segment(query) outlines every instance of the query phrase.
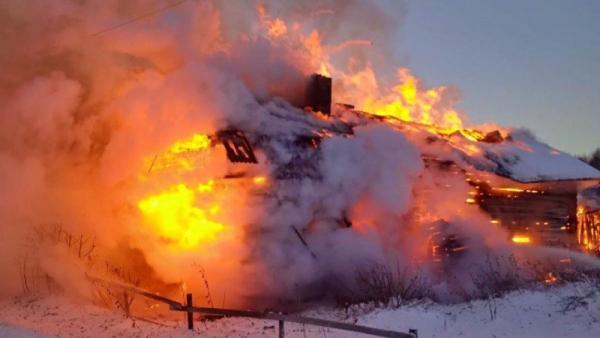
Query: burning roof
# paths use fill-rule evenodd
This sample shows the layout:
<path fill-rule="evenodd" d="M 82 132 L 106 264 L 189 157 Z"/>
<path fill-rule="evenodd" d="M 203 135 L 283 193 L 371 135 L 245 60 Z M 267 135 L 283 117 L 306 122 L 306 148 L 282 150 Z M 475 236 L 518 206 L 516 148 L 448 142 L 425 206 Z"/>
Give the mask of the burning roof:
<path fill-rule="evenodd" d="M 539 141 L 528 130 L 518 129 L 501 131 L 493 130 L 485 134 L 479 131 L 471 129 L 458 130 L 447 133 L 430 125 L 398 120 L 385 116 L 386 121 L 405 131 L 406 136 L 418 145 L 424 156 L 431 156 L 439 160 L 455 162 L 465 170 L 470 171 L 475 170 L 487 172 L 521 183 L 532 183 L 552 181 L 579 180 L 600 180 L 600 172 L 586 163 L 568 154 L 553 148 Z M 365 119 L 372 119 L 372 117 L 363 113 L 347 109 L 342 114 L 356 124 L 367 123 Z M 350 119 L 348 114 L 354 115 Z"/>

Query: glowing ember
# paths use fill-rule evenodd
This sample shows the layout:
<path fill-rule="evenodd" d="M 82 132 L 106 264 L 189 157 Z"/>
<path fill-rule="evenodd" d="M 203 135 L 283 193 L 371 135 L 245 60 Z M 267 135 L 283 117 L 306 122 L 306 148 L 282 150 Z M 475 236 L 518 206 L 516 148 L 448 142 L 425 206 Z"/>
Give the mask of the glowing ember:
<path fill-rule="evenodd" d="M 516 188 L 507 187 L 505 188 L 493 188 L 491 189 L 495 191 L 510 192 L 515 192 L 519 193 L 524 191 L 524 189 Z"/>
<path fill-rule="evenodd" d="M 267 180 L 268 179 L 264 176 L 257 176 L 253 178 L 253 183 L 257 185 L 262 185 L 266 184 Z"/>
<path fill-rule="evenodd" d="M 477 201 L 473 198 L 468 198 L 464 201 L 468 204 L 475 204 L 476 202 Z"/>
<path fill-rule="evenodd" d="M 549 272 L 544 280 L 545 283 L 549 285 L 555 284 L 558 280 L 558 278 L 551 272 Z"/>
<path fill-rule="evenodd" d="M 520 244 L 527 244 L 531 243 L 531 239 L 529 236 L 525 235 L 519 235 L 515 234 L 517 235 L 513 235 L 512 240 L 513 243 Z"/>

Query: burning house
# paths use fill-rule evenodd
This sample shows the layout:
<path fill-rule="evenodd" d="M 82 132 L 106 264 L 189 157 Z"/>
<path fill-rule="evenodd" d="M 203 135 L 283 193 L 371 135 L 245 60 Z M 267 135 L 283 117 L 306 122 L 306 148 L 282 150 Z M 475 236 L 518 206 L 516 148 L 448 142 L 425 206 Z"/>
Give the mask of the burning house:
<path fill-rule="evenodd" d="M 229 13 L 230 6 L 220 2 L 186 2 L 164 18 L 159 16 L 141 25 L 129 25 L 78 43 L 53 31 L 44 41 L 66 40 L 60 49 L 52 44 L 16 69 L 3 100 L 10 114 L 3 115 L 2 167 L 10 185 L 4 195 L 3 223 L 18 231 L 14 236 L 25 241 L 29 233 L 58 223 L 71 233 L 98 237 L 99 258 L 141 274 L 150 289 L 185 284 L 190 289 L 205 290 L 196 268 L 200 265 L 210 280 L 213 294 L 227 294 L 227 301 L 245 306 L 331 295 L 342 285 L 356 286 L 356 272 L 378 266 L 398 266 L 414 274 L 428 263 L 431 254 L 463 253 L 472 267 L 481 262 L 482 254 L 532 251 L 512 244 L 555 245 L 596 251 L 597 210 L 584 190 L 600 183 L 600 173 L 575 158 L 544 145 L 527 132 L 487 125 L 469 129 L 455 108 L 458 97 L 450 86 L 427 87 L 405 67 L 379 75 L 380 70 L 389 69 L 386 36 L 369 29 L 356 36 L 325 36 L 332 22 L 350 26 L 365 18 L 364 27 L 372 27 L 371 4 L 347 11 L 325 11 L 314 3 L 317 17 L 283 12 L 257 4 L 255 18 L 238 22 L 237 15 L 250 13 L 246 8 Z M 54 266 L 64 267 L 66 259 L 57 254 L 49 258 L 44 247 L 32 253 L 18 248 L 18 240 L 10 251 L 25 253 L 30 276 L 52 275 Z M 65 2 L 89 14 L 75 15 L 67 26 L 85 35 L 120 18 L 108 15 L 90 27 L 79 17 L 95 18 L 96 8 Z M 75 272 L 115 277 L 91 264 Z M 24 53 L 13 60 L 28 60 L 29 48 L 6 48 Z M 143 12 L 141 3 L 128 10 Z M 467 280 L 470 271 L 458 269 Z M 47 30 L 41 26 L 32 36 Z"/>
<path fill-rule="evenodd" d="M 422 144 L 423 159 L 427 166 L 441 168 L 463 177 L 472 188 L 465 198 L 465 203 L 478 205 L 491 219 L 491 224 L 498 224 L 509 231 L 511 240 L 516 244 L 530 244 L 565 247 L 597 253 L 600 243 L 600 235 L 598 228 L 600 224 L 600 171 L 572 156 L 552 148 L 536 140 L 529 132 L 520 130 L 508 131 L 493 130 L 485 133 L 475 130 L 459 130 L 449 134 L 431 127 L 403 121 L 399 129 L 412 129 L 406 134 L 417 143 Z M 415 133 L 419 128 L 422 133 Z"/>
<path fill-rule="evenodd" d="M 213 146 L 221 144 L 230 163 L 257 164 L 256 150 L 263 152 L 268 161 L 277 164 L 271 178 L 277 181 L 299 179 L 321 179 L 318 164 L 320 157 L 319 148 L 323 140 L 335 136 L 352 138 L 354 127 L 375 123 L 384 123 L 403 133 L 413 142 L 420 145 L 421 157 L 426 169 L 444 172 L 467 183 L 470 188 L 466 196 L 456 196 L 469 204 L 478 206 L 490 219 L 490 224 L 499 225 L 507 230 L 513 243 L 520 245 L 536 245 L 555 246 L 597 252 L 600 241 L 598 230 L 600 213 L 598 188 L 600 172 L 576 158 L 552 148 L 536 140 L 529 132 L 520 130 L 492 130 L 485 133 L 477 130 L 465 129 L 451 131 L 435 126 L 357 111 L 352 105 L 342 104 L 331 105 L 331 79 L 320 75 L 314 75 L 310 79 L 306 92 L 305 115 L 291 115 L 282 112 L 270 114 L 280 123 L 281 130 L 274 134 L 251 131 L 243 131 L 235 126 L 219 132 L 208 141 Z M 223 179 L 239 179 L 250 178 L 255 184 L 262 185 L 268 179 L 263 176 L 251 177 L 243 170 L 236 169 L 223 175 Z M 453 247 L 452 251 L 461 251 L 463 247 L 459 238 L 450 233 L 434 240 Z M 352 227 L 352 220 L 344 214 L 336 222 L 343 227 Z M 301 242 L 307 245 L 300 231 L 294 228 Z M 437 182 L 441 189 L 451 187 L 445 182 Z"/>
<path fill-rule="evenodd" d="M 590 227 L 582 218 L 578 218 L 578 193 L 594 186 L 600 184 L 600 172 L 574 157 L 559 151 L 539 142 L 529 132 L 516 130 L 503 133 L 495 130 L 486 134 L 457 134 L 446 137 L 444 141 L 452 150 L 438 153 L 431 157 L 447 166 L 456 165 L 464 174 L 465 179 L 472 188 L 465 200 L 469 204 L 476 204 L 489 215 L 493 224 L 499 224 L 510 232 L 512 241 L 517 244 L 532 244 L 578 248 L 595 251 L 597 244 L 589 244 L 593 241 L 597 243 L 597 237 L 589 238 L 579 233 L 588 231 L 582 229 Z"/>
<path fill-rule="evenodd" d="M 405 325 L 398 315 L 414 318 L 414 309 L 404 304 L 422 304 L 423 320 L 417 322 L 425 336 L 463 334 L 466 326 L 447 312 L 470 317 L 473 335 L 495 318 L 497 297 L 517 289 L 521 295 L 501 300 L 510 306 L 524 299 L 523 313 L 537 305 L 540 319 L 561 309 L 555 289 L 549 290 L 547 302 L 539 303 L 538 289 L 600 274 L 600 171 L 536 139 L 530 131 L 487 124 L 474 126 L 459 109 L 460 89 L 451 85 L 427 84 L 403 64 L 412 56 L 398 49 L 407 8 L 404 1 L 341 1 L 87 0 L 23 1 L 0 1 L 3 70 L 0 80 L 0 178 L 0 269 L 1 273 L 0 336 L 7 319 L 38 326 L 37 333 L 63 336 L 182 335 L 176 325 L 185 310 L 189 324 L 202 319 L 203 325 L 189 335 L 270 335 L 278 329 L 264 320 L 281 318 L 279 326 L 306 309 L 322 318 L 305 318 L 305 323 L 321 323 L 328 318 L 342 321 L 337 327 L 368 319 L 388 329 Z M 512 315 L 496 321 L 519 335 L 529 320 Z M 589 297 L 577 297 L 572 317 L 579 320 Z M 576 323 L 592 332 L 587 323 L 558 321 L 557 326 L 568 332 Z M 220 319 L 217 315 L 253 315 L 257 321 Z M 446 62 L 453 45 L 445 43 L 436 55 Z M 579 290 L 579 283 L 566 287 L 559 297 Z M 477 57 L 477 70 L 494 60 Z M 113 310 L 104 315 L 87 303 Z M 433 319 L 440 319 L 434 331 L 427 329 Z M 307 330 L 307 336 L 325 333 Z M 493 34 L 485 42 L 494 46 Z"/>

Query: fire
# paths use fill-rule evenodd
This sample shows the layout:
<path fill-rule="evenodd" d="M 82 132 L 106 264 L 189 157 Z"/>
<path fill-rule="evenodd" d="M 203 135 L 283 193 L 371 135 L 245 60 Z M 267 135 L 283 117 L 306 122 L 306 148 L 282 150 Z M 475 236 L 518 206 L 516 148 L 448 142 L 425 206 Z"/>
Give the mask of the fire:
<path fill-rule="evenodd" d="M 167 184 L 167 188 L 161 189 L 143 197 L 137 203 L 145 224 L 159 236 L 178 248 L 189 249 L 196 247 L 203 242 L 215 240 L 217 234 L 224 230 L 224 225 L 215 220 L 221 209 L 220 205 L 215 202 L 215 182 L 213 178 L 199 183 L 175 181 Z M 187 138 L 174 142 L 163 153 L 148 157 L 144 160 L 149 164 L 148 174 L 153 169 L 168 169 L 177 174 L 199 169 L 196 155 L 209 149 L 212 141 L 208 135 L 196 133 Z M 139 178 L 146 184 L 150 184 L 149 175 L 143 175 Z"/>
<path fill-rule="evenodd" d="M 464 201 L 468 204 L 475 204 L 477 202 L 476 199 L 472 198 L 468 198 Z"/>
<path fill-rule="evenodd" d="M 257 7 L 257 12 L 261 25 L 265 29 L 267 37 L 276 38 L 287 34 L 288 30 L 287 25 L 283 20 L 279 18 L 271 19 L 268 14 L 264 5 L 265 4 L 259 4 Z"/>
<path fill-rule="evenodd" d="M 514 234 L 512 238 L 512 242 L 518 244 L 527 244 L 531 243 L 531 239 L 529 236 L 525 235 Z"/>
<path fill-rule="evenodd" d="M 179 154 L 191 151 L 199 150 L 208 148 L 210 145 L 210 140 L 208 136 L 204 134 L 195 134 L 190 138 L 185 140 L 179 141 L 175 143 L 170 147 L 169 152 L 175 154 Z"/>
<path fill-rule="evenodd" d="M 174 143 L 163 153 L 148 157 L 145 160 L 145 164 L 148 169 L 147 172 L 149 173 L 153 170 L 159 170 L 171 167 L 176 169 L 179 172 L 183 172 L 192 170 L 196 167 L 194 163 L 194 156 L 189 156 L 208 149 L 211 145 L 211 140 L 206 134 L 193 134 L 191 137 Z"/>
<path fill-rule="evenodd" d="M 283 35 L 287 33 L 287 26 L 284 21 L 278 18 L 274 19 L 276 20 L 270 22 L 269 24 L 268 33 L 269 36 L 277 37 Z"/>
<path fill-rule="evenodd" d="M 330 77 L 331 77 L 331 72 L 330 74 L 329 68 L 326 63 L 321 63 L 319 67 L 319 69 L 318 73 L 325 76 Z"/>
<path fill-rule="evenodd" d="M 554 284 L 558 282 L 558 278 L 557 277 L 554 273 L 550 272 L 548 272 L 544 280 L 544 284 L 545 283 L 549 285 L 550 285 Z"/>
<path fill-rule="evenodd" d="M 578 242 L 585 250 L 590 252 L 599 250 L 600 246 L 600 213 L 596 212 L 590 212 L 583 206 L 578 206 L 576 215 L 578 220 L 577 225 L 577 238 Z"/>
<path fill-rule="evenodd" d="M 393 117 L 406 122 L 414 122 L 431 127 L 432 131 L 447 135 L 464 129 L 463 122 L 458 112 L 451 108 L 447 107 L 444 101 L 447 101 L 446 93 L 448 88 L 443 86 L 438 88 L 422 89 L 419 79 L 410 73 L 408 69 L 404 68 L 400 68 L 397 73 L 398 83 L 387 93 L 380 97 L 377 92 L 366 96 L 362 103 L 357 104 L 359 108 L 375 115 Z M 373 70 L 368 70 L 365 74 L 361 74 L 362 77 L 374 77 Z M 472 138 L 473 135 L 467 131 L 465 134 Z M 354 82 L 363 81 L 355 78 Z M 378 82 L 374 78 L 370 81 Z"/>
<path fill-rule="evenodd" d="M 317 30 L 311 30 L 309 34 L 305 34 L 302 25 L 296 22 L 286 22 L 283 18 L 277 17 L 273 17 L 268 13 L 264 4 L 260 3 L 256 8 L 260 25 L 266 38 L 276 45 L 281 43 L 292 45 L 294 49 L 299 49 L 295 46 L 299 45 L 303 47 L 302 50 L 306 55 L 313 68 L 309 72 L 317 72 L 322 75 L 331 76 L 330 70 L 332 67 L 329 62 L 329 54 L 343 48 L 332 49 L 322 44 L 323 34 Z"/>
<path fill-rule="evenodd" d="M 340 42 L 335 45 L 327 45 L 325 33 L 315 29 L 309 29 L 299 22 L 279 17 L 271 16 L 264 4 L 260 3 L 256 8 L 262 32 L 266 38 L 274 44 L 287 44 L 295 49 L 299 47 L 308 60 L 309 73 L 316 73 L 335 78 L 338 84 L 334 83 L 334 94 L 339 102 L 351 102 L 357 109 L 373 115 L 394 118 L 402 121 L 420 124 L 433 133 L 447 136 L 457 132 L 470 141 L 479 141 L 485 136 L 479 131 L 465 128 L 465 124 L 459 112 L 453 108 L 455 100 L 449 88 L 445 86 L 425 88 L 418 77 L 414 76 L 407 68 L 399 67 L 396 74 L 397 83 L 389 89 L 382 89 L 371 63 L 358 66 L 356 59 L 349 58 L 345 69 L 341 69 L 332 61 L 336 55 L 342 53 L 350 47 L 357 48 L 369 48 L 373 46 L 373 42 L 365 39 L 352 39 Z M 476 145 L 466 144 L 463 149 L 471 155 L 481 151 Z"/>
<path fill-rule="evenodd" d="M 185 249 L 192 249 L 202 242 L 214 240 L 216 235 L 224 229 L 223 225 L 210 219 L 219 213 L 221 207 L 216 203 L 203 208 L 198 205 L 197 195 L 212 192 L 212 184 L 200 184 L 194 190 L 183 183 L 171 187 L 160 193 L 146 197 L 139 201 L 138 207 L 149 225 L 162 237 L 174 243 L 179 247 Z"/>
<path fill-rule="evenodd" d="M 253 178 L 253 183 L 260 186 L 265 185 L 267 181 L 267 178 L 264 176 L 257 176 Z"/>
<path fill-rule="evenodd" d="M 499 188 L 495 187 L 491 189 L 495 191 L 508 192 L 514 192 L 519 193 L 525 191 L 524 189 L 516 188 L 507 187 L 505 188 Z"/>

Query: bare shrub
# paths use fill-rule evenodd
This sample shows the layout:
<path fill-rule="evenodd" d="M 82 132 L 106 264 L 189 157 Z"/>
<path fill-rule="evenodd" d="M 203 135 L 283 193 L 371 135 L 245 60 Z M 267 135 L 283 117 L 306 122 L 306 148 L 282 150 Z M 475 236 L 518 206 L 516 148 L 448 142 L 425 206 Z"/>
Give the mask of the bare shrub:
<path fill-rule="evenodd" d="M 29 275 L 29 258 L 27 253 L 26 252 L 22 259 L 22 261 L 20 267 L 21 287 L 23 292 L 26 294 L 30 293 L 32 291 L 30 286 Z"/>
<path fill-rule="evenodd" d="M 126 288 L 120 287 L 110 283 L 105 283 L 101 281 L 94 281 L 94 296 L 101 304 L 108 308 L 114 308 L 122 312 L 128 318 L 132 316 L 131 308 L 136 296 L 136 294 Z M 105 273 L 112 279 L 129 286 L 139 287 L 141 283 L 141 278 L 133 271 L 121 266 L 115 266 L 105 261 Z"/>
<path fill-rule="evenodd" d="M 561 311 L 563 314 L 577 309 L 583 307 L 587 307 L 592 298 L 600 294 L 600 281 L 599 277 L 597 273 L 590 277 L 583 273 L 580 278 L 580 282 L 583 284 L 579 287 L 576 287 L 575 292 L 576 294 L 567 296 L 562 298 L 560 302 L 561 307 Z"/>
<path fill-rule="evenodd" d="M 63 224 L 57 223 L 37 226 L 33 228 L 33 232 L 27 238 L 25 253 L 21 260 L 21 282 L 23 293 L 41 292 L 44 291 L 51 293 L 61 288 L 52 277 L 41 269 L 38 258 L 45 254 L 45 251 L 52 247 L 59 246 L 65 249 L 71 255 L 83 263 L 87 268 L 91 268 L 95 261 L 96 244 L 95 237 L 86 235 L 82 233 L 76 234 L 64 228 Z"/>
<path fill-rule="evenodd" d="M 68 255 L 83 263 L 87 273 L 95 268 L 98 259 L 97 252 L 98 248 L 94 237 L 81 233 L 76 234 L 68 230 L 60 223 L 55 223 L 36 227 L 28 240 L 29 249 L 22 262 L 22 285 L 25 292 L 41 291 L 41 286 L 45 285 L 46 292 L 51 293 L 61 288 L 48 274 L 42 271 L 36 258 L 45 254 L 45 250 L 58 246 L 66 250 Z M 97 302 L 109 308 L 115 308 L 120 310 L 129 318 L 131 314 L 131 306 L 135 297 L 131 292 L 104 284 L 93 282 L 93 296 Z M 130 270 L 105 261 L 104 268 L 104 273 L 109 279 L 113 279 L 128 285 L 135 286 L 140 286 L 140 278 Z"/>
<path fill-rule="evenodd" d="M 357 271 L 356 278 L 357 291 L 360 301 L 365 302 L 375 302 L 381 305 L 397 308 L 406 302 L 411 300 L 424 298 L 432 296 L 427 281 L 419 271 L 411 272 L 405 268 L 401 268 L 398 264 L 393 268 L 387 265 L 381 264 L 376 264 L 369 268 Z"/>
<path fill-rule="evenodd" d="M 537 284 L 541 286 L 547 286 L 560 285 L 566 282 L 579 281 L 587 278 L 588 273 L 594 274 L 594 272 L 582 267 L 577 264 L 572 264 L 569 259 L 567 262 L 561 262 L 561 260 L 546 258 L 547 259 L 535 260 L 526 262 L 525 266 L 528 277 L 528 281 L 532 284 Z"/>
<path fill-rule="evenodd" d="M 352 286 L 344 279 L 339 276 L 334 275 L 330 275 L 325 281 L 326 284 L 325 289 L 331 292 L 334 301 L 339 307 L 343 307 L 347 318 L 348 316 L 348 312 L 350 308 L 353 304 L 360 303 L 362 298 L 358 296 L 357 290 Z"/>
<path fill-rule="evenodd" d="M 34 228 L 34 235 L 33 240 L 34 244 L 41 244 L 45 243 L 50 244 L 60 244 L 67 248 L 74 256 L 82 260 L 93 262 L 94 255 L 96 248 L 95 237 L 86 235 L 82 233 L 76 234 L 65 229 L 61 223 L 55 223 L 48 226 L 39 226 Z"/>
<path fill-rule="evenodd" d="M 205 295 L 205 300 L 207 304 L 211 307 L 214 307 L 213 300 L 211 294 L 209 283 L 207 278 L 205 269 L 199 264 L 198 263 L 194 263 L 193 265 L 199 273 L 200 277 L 202 280 L 205 287 L 206 292 Z"/>
<path fill-rule="evenodd" d="M 488 253 L 484 262 L 476 267 L 476 270 L 471 272 L 471 278 L 476 290 L 476 294 L 477 298 L 482 298 L 487 299 L 499 297 L 511 291 L 521 288 L 527 284 L 522 272 L 513 254 L 506 256 L 492 256 Z"/>
<path fill-rule="evenodd" d="M 43 291 L 50 293 L 60 289 L 60 285 L 47 273 L 43 271 L 39 263 L 39 257 L 45 254 L 47 250 L 58 246 L 66 251 L 69 256 L 74 258 L 76 262 L 81 262 L 86 274 L 92 271 L 104 277 L 109 281 L 114 281 L 128 286 L 139 287 L 141 283 L 140 275 L 132 268 L 113 264 L 109 261 L 104 261 L 104 266 L 96 266 L 99 259 L 97 253 L 98 249 L 95 237 L 80 233 L 73 233 L 59 223 L 34 227 L 27 241 L 28 247 L 21 263 L 21 282 L 23 291 L 27 293 Z M 131 317 L 131 311 L 135 298 L 135 294 L 126 288 L 119 287 L 110 283 L 103 283 L 95 278 L 89 278 L 92 285 L 92 296 L 97 304 L 122 311 L 126 317 Z"/>
<path fill-rule="evenodd" d="M 490 320 L 494 320 L 497 316 L 497 311 L 496 298 L 489 296 L 486 303 L 490 316 Z"/>

